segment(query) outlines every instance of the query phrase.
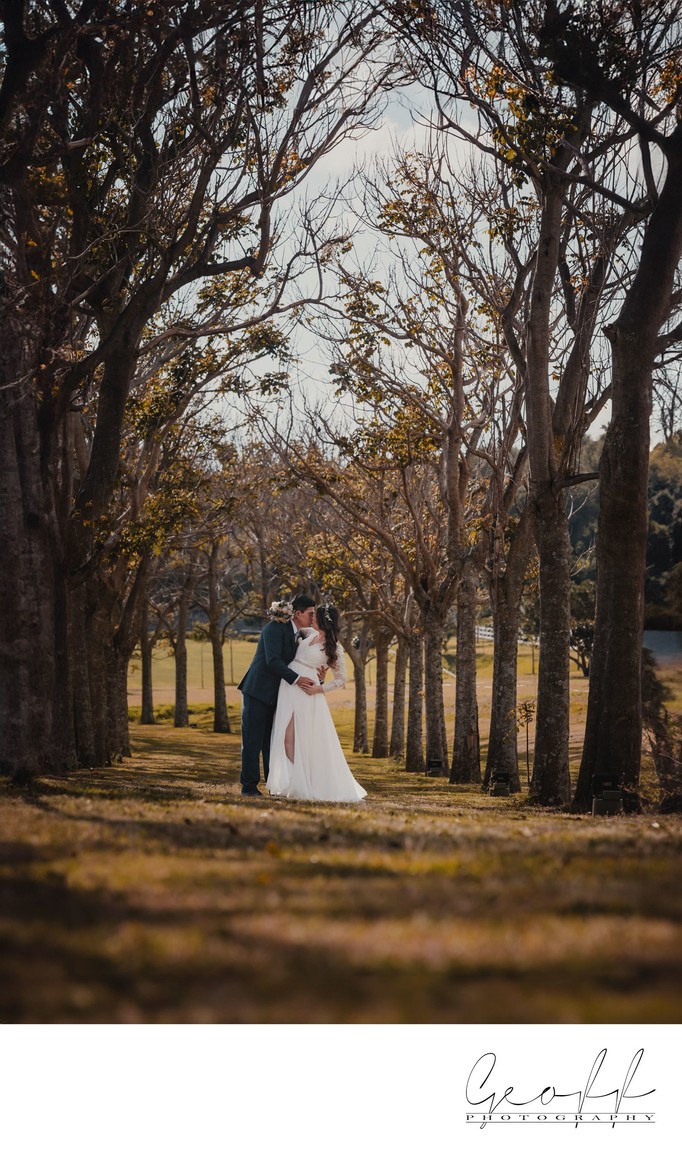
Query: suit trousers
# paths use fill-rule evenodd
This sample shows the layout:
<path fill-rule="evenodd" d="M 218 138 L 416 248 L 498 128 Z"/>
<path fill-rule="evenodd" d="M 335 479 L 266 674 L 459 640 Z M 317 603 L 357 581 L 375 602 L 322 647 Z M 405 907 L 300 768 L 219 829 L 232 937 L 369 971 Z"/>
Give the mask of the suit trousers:
<path fill-rule="evenodd" d="M 246 693 L 242 698 L 242 762 L 240 780 L 242 786 L 256 787 L 260 780 L 260 759 L 262 754 L 264 778 L 266 783 L 268 778 L 271 735 L 275 711 L 275 704 L 268 704 Z"/>

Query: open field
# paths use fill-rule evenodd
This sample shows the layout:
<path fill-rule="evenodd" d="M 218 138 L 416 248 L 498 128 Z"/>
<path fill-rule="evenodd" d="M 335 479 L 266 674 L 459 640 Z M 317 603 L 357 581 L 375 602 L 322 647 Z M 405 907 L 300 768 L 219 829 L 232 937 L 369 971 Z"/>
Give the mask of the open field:
<path fill-rule="evenodd" d="M 230 718 L 238 729 L 241 697 L 235 685 L 244 674 L 255 652 L 255 642 L 236 640 L 225 644 L 225 660 L 226 692 Z M 191 704 L 211 704 L 213 700 L 210 647 L 206 642 L 188 641 L 188 697 Z M 482 752 L 486 753 L 490 711 L 493 648 L 490 641 L 478 644 L 477 672 L 479 677 L 478 690 Z M 158 648 L 154 657 L 154 702 L 164 715 L 171 715 L 174 696 L 174 661 L 169 648 Z M 571 761 L 578 766 L 587 704 L 587 679 L 573 667 L 571 678 L 572 706 Z M 535 700 L 537 679 L 537 651 L 533 654 L 529 646 L 521 646 L 518 664 L 518 701 Z M 444 673 L 444 694 L 447 726 L 451 743 L 454 725 L 455 679 L 446 666 Z M 335 710 L 352 713 L 354 702 L 352 666 L 347 658 L 348 685 L 345 690 L 335 692 L 331 702 Z M 139 664 L 133 659 L 129 681 L 129 702 L 134 714 L 139 714 L 141 695 Z M 371 735 L 375 674 L 374 661 L 370 660 L 367 671 L 369 720 Z M 522 764 L 525 770 L 526 737 L 525 730 L 519 734 L 519 748 Z M 531 753 L 535 726 L 531 723 L 529 730 Z M 454 643 L 447 661 L 454 666 Z M 389 664 L 389 683 L 393 678 L 393 660 Z M 680 666 L 680 697 L 682 701 L 682 666 Z M 668 668 L 672 675 L 676 668 Z"/>
<path fill-rule="evenodd" d="M 212 734 L 208 711 L 194 708 L 194 728 L 175 731 L 169 723 L 134 730 L 135 757 L 110 769 L 45 780 L 23 794 L 2 783 L 3 831 L 0 849 L 0 1019 L 5 1022 L 682 1022 L 682 817 L 652 814 L 603 820 L 543 812 L 526 806 L 522 797 L 494 800 L 473 787 L 451 787 L 443 780 L 409 776 L 394 763 L 348 755 L 370 798 L 360 807 L 242 799 L 238 792 L 238 736 Z M 347 701 L 333 712 L 347 749 L 352 715 Z"/>
<path fill-rule="evenodd" d="M 244 674 L 255 652 L 255 642 L 236 640 L 225 643 L 226 694 L 231 721 L 238 730 L 241 697 L 235 685 Z M 211 704 L 213 700 L 210 646 L 206 643 L 189 640 L 188 645 L 188 697 L 191 704 Z M 580 760 L 588 696 L 588 680 L 571 663 L 571 717 L 570 756 L 572 769 L 577 770 Z M 490 715 L 493 647 L 491 642 L 479 642 L 477 661 L 479 717 L 482 754 L 485 758 Z M 154 704 L 167 716 L 171 714 L 174 697 L 174 661 L 169 648 L 158 647 L 154 657 Z M 518 701 L 535 700 L 537 687 L 537 654 L 527 645 L 520 645 L 518 665 Z M 672 693 L 668 709 L 682 715 L 682 659 L 662 663 L 658 673 Z M 444 675 L 444 694 L 447 726 L 451 746 L 454 724 L 455 678 L 446 668 Z M 347 659 L 348 685 L 344 691 L 334 693 L 331 701 L 335 711 L 352 713 L 354 699 L 352 667 Z M 134 714 L 139 714 L 141 699 L 139 663 L 133 660 L 129 680 L 129 702 Z M 371 735 L 375 672 L 374 664 L 371 659 L 368 665 L 368 702 Z M 518 738 L 521 774 L 525 775 L 526 753 L 525 728 Z M 532 721 L 529 727 L 530 765 L 532 770 L 532 751 L 535 727 Z M 448 664 L 454 665 L 454 643 L 450 643 L 446 655 Z M 392 682 L 392 661 L 389 665 L 389 681 Z"/>

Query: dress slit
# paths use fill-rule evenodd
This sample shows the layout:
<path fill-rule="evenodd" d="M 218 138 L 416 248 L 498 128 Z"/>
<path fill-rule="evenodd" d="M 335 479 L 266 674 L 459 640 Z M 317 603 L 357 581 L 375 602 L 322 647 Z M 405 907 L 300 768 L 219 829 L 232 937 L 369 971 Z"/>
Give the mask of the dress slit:
<path fill-rule="evenodd" d="M 285 730 L 284 737 L 284 743 L 285 755 L 292 764 L 295 760 L 295 717 L 293 713 L 289 722 Z"/>

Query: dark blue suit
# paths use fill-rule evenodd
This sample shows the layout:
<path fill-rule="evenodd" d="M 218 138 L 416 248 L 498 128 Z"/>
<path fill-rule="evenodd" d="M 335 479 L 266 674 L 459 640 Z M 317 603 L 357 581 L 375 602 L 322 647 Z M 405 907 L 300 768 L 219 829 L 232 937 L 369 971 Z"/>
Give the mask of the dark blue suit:
<path fill-rule="evenodd" d="M 262 753 L 265 782 L 268 778 L 270 739 L 280 683 L 283 679 L 293 685 L 299 676 L 287 666 L 295 658 L 296 646 L 295 633 L 292 624 L 272 621 L 262 631 L 253 660 L 238 688 L 243 694 L 242 711 L 242 766 L 240 780 L 243 787 L 255 790 L 260 779 L 260 758 Z"/>

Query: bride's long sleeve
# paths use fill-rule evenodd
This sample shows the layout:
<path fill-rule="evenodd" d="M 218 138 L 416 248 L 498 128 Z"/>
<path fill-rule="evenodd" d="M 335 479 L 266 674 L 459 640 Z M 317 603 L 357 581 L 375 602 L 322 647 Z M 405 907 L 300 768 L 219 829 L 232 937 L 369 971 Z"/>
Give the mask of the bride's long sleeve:
<path fill-rule="evenodd" d="M 336 655 L 336 662 L 333 668 L 333 678 L 323 684 L 323 690 L 326 693 L 337 688 L 345 688 L 347 679 L 346 674 L 345 657 L 345 653 L 340 644 L 337 644 Z"/>

